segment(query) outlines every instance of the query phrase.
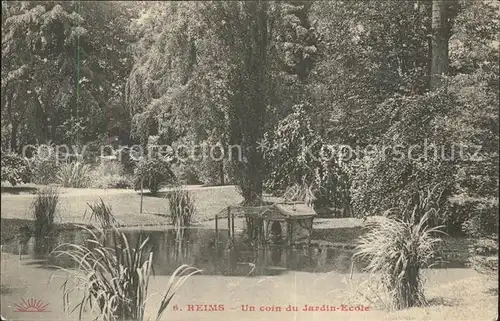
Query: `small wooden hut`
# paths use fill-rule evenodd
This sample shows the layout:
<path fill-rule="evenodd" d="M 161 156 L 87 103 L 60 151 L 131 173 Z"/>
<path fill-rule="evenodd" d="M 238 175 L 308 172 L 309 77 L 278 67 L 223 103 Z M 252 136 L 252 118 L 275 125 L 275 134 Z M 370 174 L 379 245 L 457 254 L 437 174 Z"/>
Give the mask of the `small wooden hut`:
<path fill-rule="evenodd" d="M 291 245 L 311 241 L 313 221 L 316 214 L 313 209 L 302 203 L 288 204 L 290 203 L 277 203 L 269 205 L 254 207 L 231 207 L 230 211 L 238 216 L 244 216 L 246 220 L 246 226 L 249 239 L 257 243 L 262 245 L 270 243 L 275 244 Z"/>

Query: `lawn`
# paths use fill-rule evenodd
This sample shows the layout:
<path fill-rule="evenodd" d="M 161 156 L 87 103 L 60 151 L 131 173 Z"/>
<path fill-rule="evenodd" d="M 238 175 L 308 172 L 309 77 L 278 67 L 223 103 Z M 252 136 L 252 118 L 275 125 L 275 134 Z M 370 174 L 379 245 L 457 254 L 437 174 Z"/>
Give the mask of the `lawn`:
<path fill-rule="evenodd" d="M 137 225 L 168 224 L 168 220 L 162 216 L 168 216 L 169 211 L 164 192 L 155 197 L 145 194 L 143 201 L 143 213 L 140 215 L 140 193 L 132 190 L 110 189 L 85 189 L 61 188 L 58 223 L 84 223 L 84 214 L 88 208 L 87 203 L 92 203 L 98 201 L 100 197 L 111 207 L 120 224 L 133 226 Z M 227 206 L 240 202 L 241 198 L 233 186 L 209 187 L 187 186 L 196 200 L 197 214 L 194 218 L 195 221 L 203 221 L 211 218 Z M 1 203 L 2 213 L 2 219 L 30 219 L 30 207 L 34 194 L 26 194 L 14 195 L 10 193 L 2 193 Z"/>
<path fill-rule="evenodd" d="M 55 223 L 62 224 L 74 223 L 79 224 L 89 224 L 88 217 L 84 219 L 85 212 L 89 210 L 87 203 L 92 203 L 98 201 L 100 197 L 110 206 L 119 224 L 125 226 L 142 226 L 165 225 L 170 224 L 168 204 L 164 192 L 155 197 L 148 195 L 144 195 L 143 202 L 143 213 L 140 215 L 140 193 L 132 190 L 116 189 L 83 189 L 61 188 L 59 211 Z M 12 188 L 2 187 L 1 207 L 2 231 L 2 240 L 10 238 L 10 232 L 15 232 L 16 226 L 31 225 L 32 220 L 30 206 L 35 196 L 32 191 L 40 186 L 31 185 Z M 187 186 L 196 200 L 197 215 L 193 217 L 194 222 L 206 221 L 212 218 L 227 206 L 237 204 L 242 200 L 236 189 L 232 186 L 213 187 Z"/>

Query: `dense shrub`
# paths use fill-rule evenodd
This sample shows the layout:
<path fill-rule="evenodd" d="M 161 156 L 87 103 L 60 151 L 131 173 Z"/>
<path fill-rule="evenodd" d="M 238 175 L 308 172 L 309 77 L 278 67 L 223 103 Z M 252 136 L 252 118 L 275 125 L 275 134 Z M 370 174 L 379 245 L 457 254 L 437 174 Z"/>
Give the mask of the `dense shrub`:
<path fill-rule="evenodd" d="M 350 164 L 352 179 L 351 193 L 353 198 L 355 213 L 359 216 L 375 215 L 392 208 L 397 208 L 402 212 L 408 200 L 413 198 L 421 190 L 432 188 L 439 183 L 442 191 L 446 194 L 441 200 L 445 202 L 453 183 L 455 171 L 456 159 L 448 156 L 445 160 L 441 155 L 441 149 L 446 147 L 445 152 L 450 152 L 451 137 L 442 127 L 440 120 L 450 114 L 454 99 L 448 94 L 444 92 L 435 92 L 416 97 L 400 97 L 387 100 L 378 107 L 381 112 L 386 113 L 391 110 L 400 114 L 399 118 L 394 121 L 380 141 Z M 424 150 L 426 142 L 437 146 L 437 158 L 432 150 L 426 155 Z M 409 156 L 410 147 L 418 146 Z M 434 119 L 428 115 L 434 115 Z M 442 211 L 443 215 L 448 212 Z"/>
<path fill-rule="evenodd" d="M 492 198 L 472 198 L 457 197 L 453 201 L 461 204 L 460 208 L 466 208 L 471 211 L 467 214 L 467 218 L 463 224 L 463 229 L 472 241 L 469 250 L 469 260 L 475 270 L 481 273 L 498 276 L 498 252 L 499 214 L 498 199 Z"/>
<path fill-rule="evenodd" d="M 103 147 L 110 144 L 108 136 L 108 133 L 99 133 L 96 140 L 91 141 L 85 144 L 85 151 L 83 154 L 83 159 L 79 160 L 89 164 L 93 164 L 101 156 L 109 150 Z M 84 148 L 82 147 L 79 149 L 81 150 Z"/>
<path fill-rule="evenodd" d="M 222 147 L 214 137 L 211 137 L 199 144 L 202 148 L 196 150 L 194 155 L 196 159 L 191 158 L 186 152 L 181 155 L 172 155 L 175 160 L 176 165 L 174 167 L 180 181 L 186 184 L 202 184 L 210 186 L 214 186 L 231 183 L 231 173 L 227 170 L 229 169 L 227 157 L 228 151 L 222 151 Z M 193 143 L 194 137 L 189 136 L 178 141 L 189 146 Z M 182 159 L 178 159 L 176 156 L 182 156 Z M 237 155 L 232 156 L 237 158 Z"/>
<path fill-rule="evenodd" d="M 325 144 L 320 135 L 313 130 L 311 117 L 307 113 L 308 106 L 300 104 L 293 107 L 293 112 L 277 124 L 273 131 L 266 134 L 263 142 L 264 156 L 268 173 L 264 186 L 267 191 L 280 196 L 290 187 L 299 185 L 308 187 L 314 193 L 314 207 L 334 207 L 338 209 L 342 209 L 350 206 L 349 190 L 347 177 L 339 163 L 336 151 Z"/>
<path fill-rule="evenodd" d="M 37 152 L 34 153 L 30 159 L 30 167 L 33 173 L 32 182 L 38 184 L 43 184 L 41 185 L 56 183 L 57 179 L 57 174 L 61 166 L 64 162 L 57 159 L 57 156 L 53 147 L 48 146 L 48 148 L 37 148 Z"/>
<path fill-rule="evenodd" d="M 143 183 L 143 188 L 149 189 L 152 194 L 156 194 L 162 186 L 166 185 L 166 184 L 175 182 L 176 178 L 172 170 L 168 161 L 162 158 L 152 159 L 143 159 L 138 163 L 136 168 L 134 172 L 134 186 L 136 190 L 141 189 L 141 180 Z"/>
<path fill-rule="evenodd" d="M 236 175 L 234 167 L 229 159 L 225 159 L 218 161 L 211 160 L 208 158 L 198 162 L 196 167 L 198 172 L 199 180 L 204 184 L 208 186 L 227 185 L 232 185 L 237 184 L 236 177 L 239 175 Z"/>
<path fill-rule="evenodd" d="M 1 181 L 7 181 L 13 186 L 19 184 L 31 182 L 30 181 L 32 173 L 30 169 L 28 161 L 23 157 L 19 155 L 14 153 L 10 153 L 5 155 L 2 152 L 1 161 Z"/>
<path fill-rule="evenodd" d="M 224 180 L 220 177 L 224 174 L 224 170 L 220 163 L 223 161 L 216 161 L 212 160 L 208 157 L 206 157 L 198 162 L 198 169 L 200 181 L 202 181 L 205 185 L 210 186 L 214 186 L 221 185 Z"/>
<path fill-rule="evenodd" d="M 109 188 L 125 189 L 133 187 L 132 178 L 127 174 L 125 172 L 122 164 L 115 162 L 101 162 L 92 170 L 91 174 L 92 178 L 90 186 L 94 188 L 100 188 L 104 189 Z"/>
<path fill-rule="evenodd" d="M 199 184 L 203 183 L 200 178 L 200 172 L 197 166 L 197 163 L 193 162 L 180 162 L 172 166 L 172 170 L 178 179 L 180 183 L 188 185 Z"/>
<path fill-rule="evenodd" d="M 124 176 L 109 175 L 104 176 L 100 177 L 100 179 L 94 181 L 91 187 L 95 188 L 104 189 L 129 189 L 133 188 L 133 181 L 131 177 L 123 175 Z"/>
<path fill-rule="evenodd" d="M 0 128 L 0 145 L 2 153 L 6 152 L 10 150 L 10 148 L 11 140 L 10 142 L 11 136 L 12 126 L 10 125 L 5 124 L 2 119 L 1 125 Z"/>
<path fill-rule="evenodd" d="M 123 170 L 125 174 L 129 175 L 133 175 L 137 162 L 132 156 L 133 152 L 129 147 L 122 147 L 121 149 L 117 150 L 115 156 L 119 159 L 120 163 L 123 167 Z"/>

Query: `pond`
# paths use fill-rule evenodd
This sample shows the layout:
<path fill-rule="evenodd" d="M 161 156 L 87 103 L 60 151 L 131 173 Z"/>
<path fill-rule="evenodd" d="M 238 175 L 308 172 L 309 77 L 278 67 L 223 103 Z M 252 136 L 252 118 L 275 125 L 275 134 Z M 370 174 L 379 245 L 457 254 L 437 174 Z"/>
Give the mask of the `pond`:
<path fill-rule="evenodd" d="M 245 241 L 243 232 L 237 233 L 234 240 L 230 239 L 226 231 L 217 232 L 213 229 L 191 228 L 178 231 L 172 229 L 160 230 L 144 230 L 122 229 L 131 244 L 149 237 L 149 245 L 153 253 L 153 267 L 155 275 L 170 275 L 180 264 L 188 264 L 203 270 L 203 275 L 240 276 L 254 276 L 282 274 L 288 271 L 297 271 L 317 273 L 333 272 L 344 273 L 358 272 L 362 267 L 362 263 L 352 261 L 352 250 L 323 246 L 290 247 L 268 246 L 264 248 L 255 248 Z M 19 254 L 27 258 L 41 260 L 45 266 L 58 266 L 71 268 L 72 264 L 68 258 L 56 258 L 48 254 L 57 246 L 64 243 L 84 245 L 89 237 L 88 231 L 80 230 L 60 230 L 54 237 L 39 239 L 32 236 L 19 236 L 17 240 L 3 245 L 3 251 L 8 253 Z M 449 260 L 448 264 L 441 264 L 437 267 L 465 267 L 465 262 Z"/>

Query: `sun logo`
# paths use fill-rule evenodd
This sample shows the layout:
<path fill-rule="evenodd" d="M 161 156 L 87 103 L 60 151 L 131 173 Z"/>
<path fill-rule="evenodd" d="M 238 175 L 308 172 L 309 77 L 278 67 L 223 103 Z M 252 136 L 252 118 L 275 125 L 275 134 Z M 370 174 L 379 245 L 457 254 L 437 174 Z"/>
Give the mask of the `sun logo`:
<path fill-rule="evenodd" d="M 43 304 L 41 300 L 36 300 L 32 298 L 26 301 L 22 298 L 22 303 L 18 304 L 13 304 L 18 308 L 14 311 L 19 312 L 48 312 L 46 309 L 49 304 Z"/>

